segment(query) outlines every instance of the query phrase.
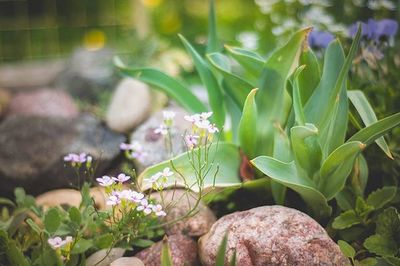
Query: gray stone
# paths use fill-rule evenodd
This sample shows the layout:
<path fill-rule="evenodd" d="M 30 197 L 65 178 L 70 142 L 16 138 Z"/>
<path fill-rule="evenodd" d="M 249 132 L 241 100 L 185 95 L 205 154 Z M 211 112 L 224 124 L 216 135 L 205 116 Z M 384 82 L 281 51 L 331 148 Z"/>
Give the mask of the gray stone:
<path fill-rule="evenodd" d="M 192 265 L 196 265 L 198 261 L 197 256 L 197 245 L 195 241 L 188 237 L 183 235 L 173 235 L 168 237 L 168 243 L 172 260 L 174 266 Z M 137 253 L 136 256 L 143 261 L 146 266 L 161 266 L 161 255 L 162 245 L 163 241 L 159 241 L 148 248 Z"/>
<path fill-rule="evenodd" d="M 183 138 L 184 133 L 190 130 L 191 124 L 186 121 L 183 117 L 188 114 L 186 111 L 179 107 L 169 107 L 156 113 L 136 129 L 130 136 L 130 140 L 139 142 L 143 148 L 144 153 L 148 155 L 141 161 L 135 160 L 136 172 L 141 173 L 146 168 L 155 164 L 171 158 L 171 155 L 166 148 L 164 136 L 154 133 L 154 131 L 163 121 L 163 111 L 173 111 L 176 113 L 174 125 L 172 129 L 172 147 L 173 155 L 177 155 L 186 151 L 186 149 Z"/>
<path fill-rule="evenodd" d="M 149 87 L 145 84 L 139 81 L 129 78 L 124 78 L 118 85 L 111 99 L 106 115 L 106 122 L 109 127 L 115 131 L 124 133 L 129 131 L 140 124 L 142 122 L 150 115 L 151 103 L 151 95 Z"/>
<path fill-rule="evenodd" d="M 10 193 L 16 185 L 24 187 L 28 193 L 37 194 L 51 189 L 64 187 L 77 183 L 77 179 L 72 168 L 64 166 L 63 157 L 70 152 L 78 153 L 85 152 L 94 157 L 94 164 L 97 164 L 96 174 L 101 174 L 119 154 L 119 144 L 125 140 L 123 136 L 109 130 L 93 117 L 88 115 L 75 119 L 28 117 L 8 117 L 0 125 L 0 182 L 8 186 L 1 186 L 0 190 L 5 193 Z"/>
<path fill-rule="evenodd" d="M 225 234 L 228 234 L 227 250 L 225 254 L 225 259 L 230 261 L 235 251 L 237 265 L 296 265 L 300 266 L 305 265 L 348 265 L 349 261 L 341 252 L 338 246 L 328 235 L 324 229 L 314 220 L 305 214 L 297 210 L 280 206 L 264 206 L 241 212 L 237 212 L 223 217 L 216 222 L 208 233 L 199 239 L 199 253 L 200 259 L 203 265 L 215 265 L 216 258 L 218 249 Z"/>
<path fill-rule="evenodd" d="M 122 257 L 125 252 L 125 250 L 121 248 L 112 248 L 109 254 L 107 254 L 108 250 L 106 249 L 100 250 L 94 253 L 87 258 L 85 266 L 95 266 L 93 265 L 100 266 L 108 266 L 114 261 Z"/>
<path fill-rule="evenodd" d="M 9 116 L 16 115 L 33 116 L 52 117 L 56 117 L 73 118 L 77 117 L 79 113 L 78 108 L 73 100 L 69 95 L 64 92 L 50 89 L 43 89 L 30 92 L 23 92 L 19 93 L 13 97 L 9 105 L 7 113 Z"/>
<path fill-rule="evenodd" d="M 45 87 L 53 83 L 58 75 L 64 70 L 65 66 L 65 61 L 58 59 L 56 60 L 44 60 L 20 63 L 4 64 L 0 66 L 0 87 L 13 89 L 18 90 L 24 90 L 36 87 Z"/>
<path fill-rule="evenodd" d="M 216 220 L 216 218 L 212 211 L 202 202 L 200 202 L 195 210 L 194 207 L 197 202 L 197 194 L 187 194 L 190 193 L 182 189 L 177 189 L 173 190 L 167 190 L 162 192 L 164 205 L 168 207 L 166 209 L 167 215 L 165 218 L 165 222 L 170 222 L 185 216 L 190 210 L 195 214 L 170 225 L 165 228 L 167 235 L 182 234 L 194 237 L 202 236 L 207 233 Z M 159 202 L 161 202 L 161 197 L 160 192 L 151 193 L 151 198 L 153 198 Z"/>
<path fill-rule="evenodd" d="M 109 92 L 115 85 L 118 79 L 114 71 L 113 58 L 113 51 L 109 49 L 103 49 L 91 51 L 81 48 L 75 51 L 69 61 L 65 70 L 57 78 L 55 82 L 56 87 L 66 91 L 74 97 L 84 101 L 92 102 L 94 103 L 98 101 L 101 96 L 101 94 Z"/>
<path fill-rule="evenodd" d="M 134 257 L 122 257 L 114 261 L 109 265 L 111 266 L 142 266 L 146 265 L 138 258 Z"/>

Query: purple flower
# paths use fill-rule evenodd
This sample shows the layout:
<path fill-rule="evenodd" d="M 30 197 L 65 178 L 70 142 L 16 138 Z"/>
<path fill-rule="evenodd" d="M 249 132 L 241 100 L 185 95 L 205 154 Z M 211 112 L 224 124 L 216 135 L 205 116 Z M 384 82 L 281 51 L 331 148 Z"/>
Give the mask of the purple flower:
<path fill-rule="evenodd" d="M 120 174 L 116 177 L 112 177 L 113 180 L 118 182 L 122 183 L 130 179 L 130 176 L 128 176 L 123 173 Z"/>
<path fill-rule="evenodd" d="M 69 153 L 68 155 L 64 156 L 64 161 L 67 162 L 71 163 L 72 166 L 77 166 L 75 165 L 81 166 L 79 165 L 85 162 L 89 159 L 91 163 L 92 158 L 93 157 L 89 156 L 85 153 L 76 154 L 74 153 Z"/>
<path fill-rule="evenodd" d="M 367 23 L 362 22 L 358 22 L 351 25 L 348 30 L 349 32 L 349 36 L 353 38 L 354 38 L 357 32 L 359 23 L 361 23 L 361 36 L 366 38 L 369 39 L 371 38 L 371 33 L 370 28 Z"/>
<path fill-rule="evenodd" d="M 325 31 L 321 31 L 313 30 L 309 35 L 308 39 L 309 45 L 313 48 L 326 48 L 329 44 L 329 43 L 335 39 L 334 35 L 330 33 Z"/>
<path fill-rule="evenodd" d="M 384 37 L 389 38 L 395 36 L 397 32 L 398 28 L 398 22 L 394 20 L 390 19 L 383 19 L 378 21 L 373 19 L 369 19 L 367 23 L 361 22 L 362 30 L 362 37 L 364 37 L 370 40 L 373 40 L 378 41 L 382 38 Z M 349 27 L 349 34 L 353 39 L 358 29 L 358 23 L 355 23 Z"/>

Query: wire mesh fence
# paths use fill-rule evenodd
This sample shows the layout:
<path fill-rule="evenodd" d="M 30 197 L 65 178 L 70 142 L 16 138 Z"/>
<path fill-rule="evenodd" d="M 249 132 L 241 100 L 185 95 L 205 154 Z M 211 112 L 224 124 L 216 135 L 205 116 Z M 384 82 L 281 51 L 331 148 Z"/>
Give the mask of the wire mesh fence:
<path fill-rule="evenodd" d="M 134 29 L 133 11 L 134 7 L 134 0 L 0 0 L 0 62 L 20 60 L 62 57 L 70 53 L 74 47 L 81 45 L 105 45 L 115 48 L 122 53 L 127 53 L 129 48 L 124 46 L 124 42 Z"/>

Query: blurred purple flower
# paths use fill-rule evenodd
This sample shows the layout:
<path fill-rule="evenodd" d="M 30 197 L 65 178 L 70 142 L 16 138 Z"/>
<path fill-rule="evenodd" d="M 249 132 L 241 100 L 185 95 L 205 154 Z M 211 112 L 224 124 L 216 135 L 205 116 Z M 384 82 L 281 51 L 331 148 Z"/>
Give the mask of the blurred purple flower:
<path fill-rule="evenodd" d="M 378 21 L 373 19 L 369 19 L 367 23 L 361 22 L 362 28 L 362 37 L 366 37 L 368 39 L 378 41 L 383 37 L 389 38 L 394 36 L 397 32 L 398 28 L 398 22 L 394 20 L 390 19 L 383 19 Z M 353 39 L 358 29 L 358 22 L 349 27 L 349 34 Z"/>
<path fill-rule="evenodd" d="M 313 48 L 326 48 L 329 44 L 329 43 L 335 39 L 334 35 L 329 32 L 313 30 L 309 35 L 308 39 L 309 45 Z"/>

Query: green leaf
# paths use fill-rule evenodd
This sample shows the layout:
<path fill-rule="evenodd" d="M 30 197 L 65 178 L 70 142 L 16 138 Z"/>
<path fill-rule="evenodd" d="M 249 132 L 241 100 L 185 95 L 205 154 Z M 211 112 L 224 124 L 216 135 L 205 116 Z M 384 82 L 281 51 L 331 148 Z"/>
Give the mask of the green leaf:
<path fill-rule="evenodd" d="M 298 68 L 297 69 L 293 75 L 293 105 L 295 116 L 295 121 L 296 121 L 298 125 L 303 126 L 305 125 L 305 118 L 304 114 L 302 101 L 300 93 L 299 82 L 299 76 L 304 69 L 306 67 L 303 65 Z"/>
<path fill-rule="evenodd" d="M 368 126 L 378 121 L 376 115 L 366 97 L 362 91 L 356 90 L 350 90 L 352 91 L 348 91 L 348 96 L 361 118 L 365 126 Z M 381 137 L 374 141 L 377 143 L 377 144 L 385 153 L 389 158 L 393 159 L 393 157 L 387 144 L 384 138 L 382 137 Z"/>
<path fill-rule="evenodd" d="M 305 178 L 301 178 L 298 174 L 294 162 L 288 163 L 284 163 L 277 160 L 273 158 L 266 156 L 260 156 L 250 161 L 255 167 L 275 181 L 287 187 L 292 189 L 298 193 L 312 210 L 315 216 L 320 217 L 325 217 L 330 215 L 331 209 L 327 203 L 326 199 L 315 187 L 312 180 Z"/>
<path fill-rule="evenodd" d="M 355 250 L 351 245 L 346 242 L 342 240 L 339 240 L 338 243 L 340 249 L 345 256 L 349 258 L 354 259 L 355 255 L 356 255 L 356 251 Z"/>
<path fill-rule="evenodd" d="M 376 223 L 376 233 L 387 237 L 398 237 L 400 233 L 400 216 L 397 210 L 394 207 L 390 207 L 386 209 L 378 216 Z"/>
<path fill-rule="evenodd" d="M 94 246 L 99 249 L 106 249 L 110 248 L 113 242 L 114 238 L 112 234 L 111 233 L 107 233 L 99 236 L 95 238 L 94 237 L 93 244 Z"/>
<path fill-rule="evenodd" d="M 129 68 L 125 66 L 117 59 L 115 63 L 118 68 L 123 75 L 134 78 L 154 86 L 158 89 L 164 92 L 169 96 L 175 100 L 180 104 L 186 109 L 191 112 L 198 113 L 203 112 L 208 110 L 201 101 L 188 89 L 175 79 L 164 73 L 156 69 L 150 68 Z"/>
<path fill-rule="evenodd" d="M 368 180 L 369 173 L 368 170 L 368 165 L 363 155 L 359 154 L 356 159 L 353 167 L 351 176 L 350 178 L 351 186 L 355 194 L 359 196 L 363 196 Z"/>
<path fill-rule="evenodd" d="M 168 242 L 168 240 L 167 236 L 165 236 L 162 241 L 161 259 L 161 266 L 173 266 L 173 261 L 171 256 L 170 249 Z"/>
<path fill-rule="evenodd" d="M 399 125 L 400 123 L 400 112 L 380 120 L 362 129 L 352 136 L 348 141 L 360 141 L 367 145 L 371 144 L 374 141 L 380 137 L 384 135 L 393 128 Z"/>
<path fill-rule="evenodd" d="M 337 217 L 334 220 L 332 224 L 332 227 L 335 229 L 343 229 L 348 228 L 354 225 L 359 224 L 362 222 L 360 218 L 357 215 L 354 210 L 349 210 L 342 213 Z"/>
<path fill-rule="evenodd" d="M 381 208 L 392 200 L 396 194 L 397 190 L 397 188 L 393 186 L 386 186 L 371 193 L 370 193 L 366 201 L 368 205 L 374 206 L 375 209 L 379 209 Z"/>
<path fill-rule="evenodd" d="M 300 73 L 298 80 L 300 90 L 301 100 L 302 106 L 304 106 L 318 85 L 320 81 L 321 77 L 321 72 L 318 60 L 314 53 L 307 45 L 303 50 L 300 56 L 299 65 L 305 65 L 305 69 Z"/>
<path fill-rule="evenodd" d="M 248 95 L 245 102 L 241 119 L 239 123 L 239 139 L 240 145 L 246 155 L 251 159 L 255 155 L 256 141 L 255 137 L 254 137 L 257 126 L 257 107 L 255 101 L 255 95 L 258 89 L 253 89 Z"/>
<path fill-rule="evenodd" d="M 227 69 L 225 65 L 230 63 L 225 61 L 228 60 L 225 56 L 219 53 L 208 54 L 207 57 L 208 61 L 222 74 L 224 79 L 228 86 L 223 87 L 228 95 L 232 98 L 241 110 L 243 107 L 244 103 L 247 96 L 250 92 L 255 86 L 254 86 L 247 81 L 238 76 L 234 74 L 228 69 Z"/>
<path fill-rule="evenodd" d="M 208 93 L 208 97 L 211 108 L 214 113 L 213 118 L 216 124 L 219 128 L 223 127 L 225 120 L 225 108 L 223 95 L 221 90 L 216 79 L 206 63 L 203 59 L 187 40 L 181 35 L 179 36 L 187 51 L 191 56 L 197 71 L 203 83 L 206 88 Z"/>
<path fill-rule="evenodd" d="M 378 233 L 367 238 L 364 242 L 364 247 L 368 249 L 369 252 L 374 253 L 381 256 L 394 256 L 397 252 L 398 247 L 397 246 L 396 242 L 391 238 L 386 236 L 379 235 Z"/>
<path fill-rule="evenodd" d="M 217 52 L 221 50 L 218 40 L 217 32 L 216 17 L 215 6 L 215 2 L 214 0 L 210 0 L 209 2 L 209 6 L 208 27 L 208 39 L 206 52 L 208 53 Z"/>
<path fill-rule="evenodd" d="M 391 265 L 395 266 L 399 266 L 400 264 L 400 258 L 398 257 L 391 256 L 387 256 L 387 257 L 382 258 L 388 263 Z"/>
<path fill-rule="evenodd" d="M 56 208 L 53 208 L 49 209 L 45 216 L 44 223 L 45 230 L 50 234 L 52 234 L 57 230 L 61 223 L 61 218 L 59 212 Z"/>
<path fill-rule="evenodd" d="M 90 248 L 93 246 L 93 241 L 91 240 L 81 238 L 76 242 L 71 251 L 71 254 L 80 254 L 85 252 Z"/>
<path fill-rule="evenodd" d="M 370 258 L 372 257 L 368 258 L 367 258 L 360 261 L 356 261 L 355 264 L 355 266 L 376 266 L 377 264 L 377 260 L 374 258 Z"/>
<path fill-rule="evenodd" d="M 80 225 L 81 221 L 81 214 L 79 210 L 75 207 L 71 207 L 68 212 L 70 220 L 78 225 Z"/>
<path fill-rule="evenodd" d="M 7 206 L 13 207 L 15 208 L 16 206 L 13 201 L 10 200 L 6 198 L 0 198 L 0 205 L 9 205 Z"/>
<path fill-rule="evenodd" d="M 214 186 L 219 187 L 241 186 L 241 180 L 239 174 L 239 170 L 241 159 L 238 147 L 232 144 L 221 142 L 222 143 L 215 143 L 211 145 L 208 155 L 209 160 L 207 166 L 209 170 L 203 180 L 205 188 L 210 188 Z M 186 152 L 175 157 L 170 160 L 162 162 L 148 168 L 141 173 L 138 178 L 138 183 L 141 184 L 143 189 L 149 189 L 150 187 L 149 183 L 144 184 L 142 179 L 149 178 L 166 167 L 170 167 L 175 174 L 168 179 L 168 185 L 173 186 L 185 186 L 185 184 L 197 184 L 196 173 L 189 160 L 192 155 L 197 156 L 199 148 Z M 204 160 L 204 147 L 202 147 L 200 151 L 202 155 L 202 163 Z M 198 188 L 196 185 L 190 189 L 194 191 L 198 192 Z M 185 178 L 186 183 L 182 178 L 175 170 L 176 170 Z"/>
<path fill-rule="evenodd" d="M 346 211 L 354 208 L 354 204 L 355 200 L 354 196 L 350 188 L 346 187 L 344 189 L 337 194 L 335 198 L 336 200 L 338 205 L 342 211 Z"/>
<path fill-rule="evenodd" d="M 246 50 L 241 48 L 233 47 L 226 45 L 225 44 L 225 48 L 230 56 L 236 60 L 247 72 L 250 75 L 254 78 L 257 79 L 261 76 L 265 62 L 265 60 L 259 55 L 251 51 Z"/>
<path fill-rule="evenodd" d="M 361 197 L 357 197 L 356 201 L 356 205 L 355 210 L 357 214 L 361 219 L 365 220 L 372 211 L 374 211 L 374 207 L 367 204 L 363 198 Z"/>
<path fill-rule="evenodd" d="M 291 108 L 291 103 L 288 99 L 286 88 L 286 83 L 287 79 L 291 73 L 298 65 L 298 59 L 302 45 L 308 34 L 311 28 L 306 28 L 295 33 L 288 42 L 288 43 L 274 52 L 266 61 L 259 83 L 259 92 L 257 93 L 256 100 L 258 111 L 258 128 L 256 132 L 256 137 L 258 145 L 257 155 L 271 155 L 273 150 L 273 124 L 277 123 L 283 126 Z"/>
<path fill-rule="evenodd" d="M 9 265 L 28 266 L 30 265 L 29 261 L 27 259 L 24 255 L 22 251 L 18 248 L 15 241 L 13 240 L 9 240 L 8 243 L 8 249 L 6 252 L 7 258 L 10 264 Z"/>
<path fill-rule="evenodd" d="M 218 249 L 217 253 L 215 266 L 224 266 L 225 264 L 225 255 L 227 244 L 228 238 L 228 234 L 226 233 L 223 238 L 222 241 L 219 246 Z"/>
<path fill-rule="evenodd" d="M 305 177 L 313 179 L 315 173 L 317 173 L 320 168 L 320 166 L 322 155 L 321 148 L 318 141 L 318 130 L 315 126 L 311 124 L 307 124 L 306 126 L 296 126 L 291 128 L 291 140 L 293 152 L 295 159 L 296 166 L 300 168 L 305 174 Z"/>
<path fill-rule="evenodd" d="M 90 184 L 87 182 L 86 181 L 82 187 L 81 192 L 82 200 L 80 206 L 80 208 L 86 208 L 93 205 L 93 201 L 91 196 L 90 193 Z"/>
<path fill-rule="evenodd" d="M 363 143 L 357 141 L 353 141 L 344 144 L 333 151 L 323 163 L 321 167 L 320 174 L 320 179 L 318 184 L 318 188 L 325 196 L 329 200 L 335 197 L 343 188 L 345 184 L 346 180 L 350 173 L 354 164 L 354 161 L 358 154 L 363 150 L 365 146 Z"/>
<path fill-rule="evenodd" d="M 26 221 L 27 224 L 39 235 L 41 235 L 42 231 L 42 229 L 30 218 L 29 217 Z"/>
<path fill-rule="evenodd" d="M 134 244 L 132 245 L 138 247 L 142 248 L 146 248 L 149 247 L 154 244 L 154 241 L 147 239 L 135 239 L 132 243 Z"/>

